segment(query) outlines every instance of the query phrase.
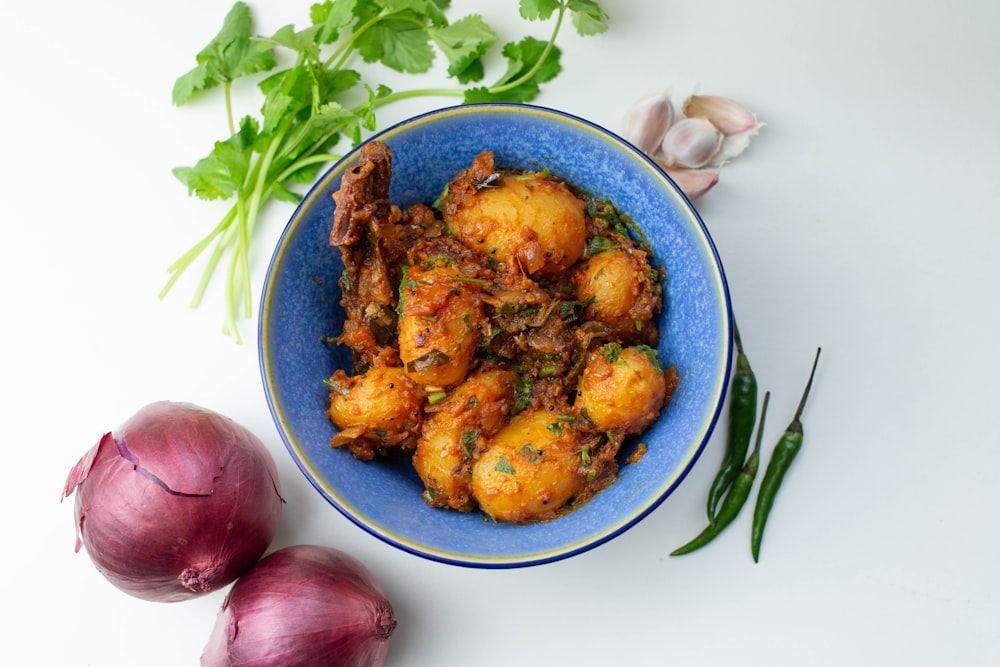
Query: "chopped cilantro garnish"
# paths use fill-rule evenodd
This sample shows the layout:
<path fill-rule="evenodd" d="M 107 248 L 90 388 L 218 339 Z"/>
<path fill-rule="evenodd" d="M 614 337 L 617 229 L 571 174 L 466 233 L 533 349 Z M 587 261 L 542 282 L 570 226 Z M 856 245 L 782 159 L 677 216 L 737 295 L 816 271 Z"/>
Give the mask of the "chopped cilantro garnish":
<path fill-rule="evenodd" d="M 526 458 L 531 464 L 539 464 L 541 461 L 544 454 L 544 450 L 538 450 L 529 441 L 520 448 L 520 454 Z"/>
<path fill-rule="evenodd" d="M 614 241 L 613 240 L 603 236 L 596 236 L 589 239 L 587 243 L 587 247 L 588 251 L 591 255 L 595 255 L 605 251 L 620 248 L 619 244 Z"/>
<path fill-rule="evenodd" d="M 618 361 L 622 350 L 621 345 L 615 342 L 614 342 L 603 345 L 602 349 L 603 355 L 608 363 L 614 363 Z"/>
<path fill-rule="evenodd" d="M 494 468 L 495 471 L 502 472 L 508 474 L 516 474 L 516 471 L 510 463 L 506 459 L 502 454 L 498 460 Z"/>
<path fill-rule="evenodd" d="M 657 370 L 662 370 L 660 362 L 657 356 L 657 351 L 653 348 L 647 345 L 637 345 L 636 349 L 641 352 L 647 357 Z"/>
<path fill-rule="evenodd" d="M 510 407 L 509 413 L 512 417 L 524 410 L 530 402 L 532 389 L 532 383 L 528 380 L 524 378 L 514 381 L 515 397 L 514 403 Z"/>
<path fill-rule="evenodd" d="M 343 396 L 347 396 L 350 392 L 350 390 L 342 385 L 336 380 L 332 378 L 328 378 L 323 380 L 324 385 L 325 384 L 338 393 Z"/>

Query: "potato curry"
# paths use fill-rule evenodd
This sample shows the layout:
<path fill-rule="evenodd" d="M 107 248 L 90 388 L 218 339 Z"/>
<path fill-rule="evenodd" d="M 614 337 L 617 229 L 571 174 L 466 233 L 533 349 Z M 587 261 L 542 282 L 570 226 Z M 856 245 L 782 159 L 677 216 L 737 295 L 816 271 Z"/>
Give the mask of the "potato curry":
<path fill-rule="evenodd" d="M 339 430 L 331 444 L 345 447 L 360 460 L 396 455 L 411 457 L 429 505 L 463 511 L 480 510 L 498 522 L 546 521 L 578 506 L 617 479 L 619 451 L 626 437 L 644 432 L 669 402 L 678 380 L 672 365 L 664 369 L 656 353 L 658 315 L 663 307 L 661 272 L 652 266 L 649 248 L 630 234 L 626 219 L 615 207 L 544 171 L 506 169 L 495 165 L 492 151 L 484 151 L 454 177 L 436 202 L 400 208 L 389 201 L 393 154 L 388 146 L 375 140 L 362 147 L 358 161 L 347 170 L 338 189 L 330 243 L 341 250 L 345 269 L 339 281 L 347 320 L 337 341 L 351 349 L 353 376 L 339 369 L 327 381 L 331 392 L 327 415 Z"/>

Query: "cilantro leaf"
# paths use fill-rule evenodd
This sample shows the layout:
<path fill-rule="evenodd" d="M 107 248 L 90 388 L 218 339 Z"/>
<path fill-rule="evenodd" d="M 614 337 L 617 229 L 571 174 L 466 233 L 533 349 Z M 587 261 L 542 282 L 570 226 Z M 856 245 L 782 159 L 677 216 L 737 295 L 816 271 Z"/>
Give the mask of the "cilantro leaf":
<path fill-rule="evenodd" d="M 571 19 L 578 34 L 584 36 L 599 34 L 607 31 L 607 15 L 595 0 L 569 0 L 568 7 L 572 14 Z"/>
<path fill-rule="evenodd" d="M 368 97 L 367 102 L 356 109 L 355 112 L 361 120 L 361 126 L 368 130 L 374 130 L 376 126 L 375 108 L 378 100 L 387 96 L 393 92 L 386 86 L 381 85 L 374 90 L 366 86 L 368 93 Z"/>
<path fill-rule="evenodd" d="M 180 106 L 188 102 L 197 92 L 218 84 L 208 82 L 207 66 L 200 64 L 182 76 L 175 81 L 172 92 L 172 98 L 173 102 L 176 106 Z"/>
<path fill-rule="evenodd" d="M 276 63 L 271 49 L 257 44 L 251 37 L 252 24 L 249 7 L 242 1 L 236 2 L 226 17 L 222 29 L 196 56 L 197 66 L 177 79 L 174 85 L 172 96 L 175 105 L 180 106 L 189 101 L 197 92 L 230 82 L 242 76 L 272 69 Z"/>
<path fill-rule="evenodd" d="M 544 20 L 549 18 L 562 4 L 559 0 L 520 0 L 520 5 L 519 9 L 522 17 L 528 20 Z"/>
<path fill-rule="evenodd" d="M 326 0 L 325 2 L 313 4 L 310 9 L 310 19 L 313 25 L 319 29 L 316 35 L 317 44 L 331 44 L 337 41 L 341 29 L 349 25 L 355 17 L 355 8 L 358 0 Z"/>
<path fill-rule="evenodd" d="M 549 81 L 561 71 L 560 59 L 561 51 L 553 45 L 544 61 L 540 59 L 546 52 L 547 43 L 528 36 L 519 42 L 506 44 L 502 53 L 508 61 L 508 69 L 502 78 L 491 88 L 480 87 L 467 90 L 465 97 L 466 102 L 502 101 L 511 102 L 527 102 L 537 96 L 540 84 Z"/>
<path fill-rule="evenodd" d="M 477 80 L 483 76 L 482 64 L 480 60 L 489 48 L 497 42 L 498 38 L 496 34 L 483 20 L 480 15 L 469 15 L 447 26 L 430 28 L 428 32 L 431 38 L 449 60 L 448 75 L 457 77 L 463 82 Z"/>
<path fill-rule="evenodd" d="M 294 204 L 298 204 L 302 200 L 302 196 L 279 183 L 274 185 L 271 192 L 274 199 Z"/>
<path fill-rule="evenodd" d="M 436 27 L 447 26 L 448 20 L 444 13 L 444 9 L 447 9 L 450 4 L 450 0 L 446 0 L 442 2 L 435 0 L 387 0 L 387 4 L 391 7 L 393 11 L 399 11 L 403 9 L 409 9 L 427 20 L 431 26 Z"/>
<path fill-rule="evenodd" d="M 216 143 L 211 153 L 197 162 L 194 167 L 178 167 L 173 170 L 174 175 L 187 186 L 189 193 L 206 200 L 225 199 L 230 197 L 239 190 L 248 171 L 254 144 L 257 137 L 258 125 L 257 121 L 248 115 L 242 119 L 238 131 L 226 141 Z"/>
<path fill-rule="evenodd" d="M 329 102 L 313 112 L 305 122 L 299 133 L 301 137 L 297 143 L 286 146 L 285 151 L 294 151 L 297 146 L 300 153 L 324 137 L 341 133 L 346 133 L 354 138 L 358 133 L 359 118 L 355 113 L 336 102 Z"/>
<path fill-rule="evenodd" d="M 279 29 L 270 39 L 277 45 L 287 48 L 292 51 L 300 53 L 311 61 L 318 61 L 320 57 L 320 44 L 317 39 L 321 26 L 311 26 L 301 31 L 296 31 L 294 25 L 289 24 Z"/>
<path fill-rule="evenodd" d="M 357 36 L 355 43 L 358 52 L 366 62 L 379 62 L 397 71 L 411 73 L 421 73 L 430 69 L 434 56 L 434 52 L 429 42 L 429 35 L 418 16 L 407 10 L 386 16 Z"/>

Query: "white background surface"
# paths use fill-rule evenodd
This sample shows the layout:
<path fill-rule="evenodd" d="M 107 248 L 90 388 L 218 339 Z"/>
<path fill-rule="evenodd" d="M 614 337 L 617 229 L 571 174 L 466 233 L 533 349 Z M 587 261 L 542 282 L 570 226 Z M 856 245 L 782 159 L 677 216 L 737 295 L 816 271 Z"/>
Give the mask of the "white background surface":
<path fill-rule="evenodd" d="M 165 302 L 156 300 L 168 264 L 213 225 L 223 209 L 189 198 L 169 170 L 198 160 L 226 130 L 219 98 L 179 110 L 169 103 L 172 84 L 221 25 L 230 0 L 20 2 L 0 7 L 3 147 L 2 342 L 5 513 L 0 598 L 7 613 L 2 636 L 5 664 L 113 667 L 196 665 L 225 591 L 172 606 L 133 599 L 109 585 L 74 546 L 72 501 L 59 502 L 66 473 L 97 439 L 149 401 L 188 400 L 224 413 L 256 431 L 275 453 L 288 503 L 274 547 L 312 541 L 342 548 L 361 558 L 381 581 L 398 614 L 388 665 L 959 665 L 999 664 L 1000 593 L 997 476 L 1000 472 L 997 264 L 1000 217 L 1000 5 L 988 0 L 694 1 L 604 0 L 611 26 L 605 35 L 582 39 L 569 29 L 562 40 L 564 72 L 535 100 L 618 130 L 626 105 L 645 94 L 669 88 L 678 100 L 695 89 L 739 99 L 769 124 L 746 154 L 723 171 L 720 185 L 697 204 L 722 256 L 747 350 L 764 389 L 773 391 L 765 442 L 773 442 L 791 415 L 818 344 L 825 350 L 805 418 L 806 442 L 772 514 L 759 565 L 749 554 L 750 511 L 703 551 L 678 560 L 667 554 L 703 528 L 705 495 L 723 453 L 720 431 L 678 491 L 639 525 L 602 547 L 566 561 L 524 570 L 482 571 L 445 566 L 409 556 L 361 532 L 319 498 L 288 457 L 269 417 L 259 376 L 253 321 L 244 323 L 242 347 L 220 334 L 219 288 L 197 311 L 187 308 L 196 273 L 180 283 Z M 514 0 L 485 3 L 455 0 L 452 18 L 479 10 L 505 40 L 548 35 L 550 25 L 522 24 Z M 291 208 L 281 203 L 266 210 L 252 255 L 256 289 Z M 307 2 L 251 1 L 260 33 L 307 20 Z M 383 111 L 381 126 L 450 101 L 425 100 Z"/>

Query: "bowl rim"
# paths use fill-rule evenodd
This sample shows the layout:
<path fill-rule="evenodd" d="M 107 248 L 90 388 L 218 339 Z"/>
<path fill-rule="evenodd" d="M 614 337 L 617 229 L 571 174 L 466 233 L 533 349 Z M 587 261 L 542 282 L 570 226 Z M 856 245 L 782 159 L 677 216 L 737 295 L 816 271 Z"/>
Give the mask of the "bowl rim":
<path fill-rule="evenodd" d="M 274 252 L 269 260 L 262 288 L 258 313 L 257 341 L 259 365 L 267 405 L 276 429 L 288 453 L 300 471 L 325 500 L 353 524 L 384 543 L 419 557 L 444 564 L 481 569 L 506 569 L 533 566 L 559 561 L 594 549 L 629 530 L 660 506 L 684 480 L 702 454 L 718 424 L 728 393 L 734 350 L 732 302 L 724 268 L 715 243 L 701 216 L 689 199 L 659 164 L 631 143 L 607 128 L 569 112 L 535 104 L 511 102 L 479 102 L 440 107 L 408 117 L 374 133 L 352 148 L 318 175 L 290 216 L 275 244 Z M 304 207 L 326 183 L 332 173 L 343 169 L 355 160 L 363 145 L 395 134 L 411 126 L 423 124 L 440 116 L 475 114 L 485 111 L 526 114 L 566 121 L 622 147 L 644 162 L 676 191 L 696 225 L 715 270 L 721 302 L 723 332 L 720 340 L 724 346 L 718 395 L 713 411 L 704 421 L 698 446 L 690 450 L 683 465 L 645 506 L 598 532 L 534 554 L 507 556 L 459 556 L 454 553 L 423 545 L 410 538 L 404 538 L 393 531 L 376 528 L 327 491 L 302 459 L 276 404 L 275 392 L 270 379 L 267 328 L 269 306 L 268 289 L 289 236 L 295 228 Z"/>

